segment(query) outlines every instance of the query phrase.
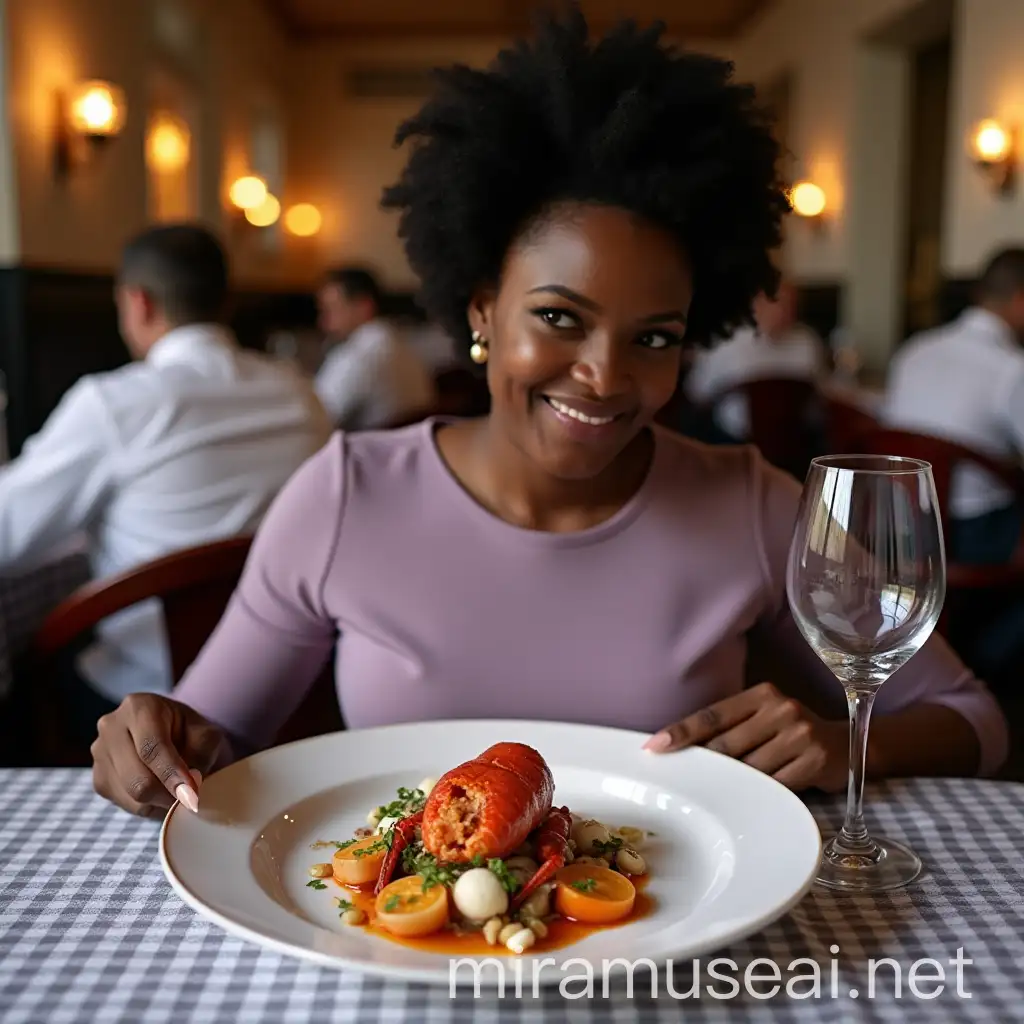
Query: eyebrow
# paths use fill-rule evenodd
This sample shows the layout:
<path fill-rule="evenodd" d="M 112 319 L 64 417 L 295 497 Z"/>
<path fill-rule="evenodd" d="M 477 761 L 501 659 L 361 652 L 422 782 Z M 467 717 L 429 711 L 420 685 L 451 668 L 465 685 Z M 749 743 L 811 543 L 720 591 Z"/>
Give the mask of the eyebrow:
<path fill-rule="evenodd" d="M 575 303 L 593 312 L 600 312 L 601 308 L 598 303 L 564 286 L 555 284 L 549 284 L 531 289 L 528 294 L 543 292 L 555 294 Z M 687 315 L 681 310 L 670 310 L 645 317 L 642 322 L 650 324 L 676 321 L 687 324 Z"/>

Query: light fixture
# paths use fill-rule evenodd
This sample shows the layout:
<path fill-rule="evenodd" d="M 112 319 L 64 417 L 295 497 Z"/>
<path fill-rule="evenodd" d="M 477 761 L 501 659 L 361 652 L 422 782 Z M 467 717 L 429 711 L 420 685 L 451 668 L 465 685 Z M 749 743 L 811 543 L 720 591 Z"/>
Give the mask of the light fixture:
<path fill-rule="evenodd" d="M 821 187 L 814 183 L 806 180 L 797 183 L 790 192 L 790 201 L 794 211 L 798 216 L 816 220 L 820 218 L 826 208 L 826 199 L 825 194 Z"/>
<path fill-rule="evenodd" d="M 66 176 L 72 167 L 86 163 L 97 147 L 121 133 L 127 116 L 127 106 L 123 90 L 112 83 L 98 80 L 90 80 L 78 83 L 66 93 L 58 92 L 56 96 L 56 116 L 55 163 L 58 176 Z"/>
<path fill-rule="evenodd" d="M 239 209 L 245 211 L 255 210 L 265 203 L 269 195 L 266 182 L 260 177 L 253 175 L 246 175 L 235 180 L 229 190 L 229 197 L 232 204 Z"/>
<path fill-rule="evenodd" d="M 982 172 L 988 176 L 996 192 L 1004 194 L 1010 193 L 1015 185 L 1016 171 L 1016 131 L 1012 128 L 1007 128 L 994 119 L 985 119 L 973 126 L 968 139 L 968 146 L 971 157 Z"/>
<path fill-rule="evenodd" d="M 245 219 L 252 225 L 258 227 L 267 227 L 276 223 L 280 215 L 281 207 L 279 200 L 268 191 L 262 203 L 255 207 L 245 209 Z"/>
<path fill-rule="evenodd" d="M 190 157 L 190 133 L 188 127 L 181 119 L 170 113 L 160 112 L 153 116 L 148 127 L 146 146 L 147 163 L 152 170 L 161 173 L 173 173 L 182 169 L 188 165 Z"/>
<path fill-rule="evenodd" d="M 318 233 L 322 225 L 322 215 L 315 205 L 307 203 L 300 203 L 289 208 L 285 215 L 284 221 L 286 229 L 292 234 L 298 237 L 311 237 Z"/>

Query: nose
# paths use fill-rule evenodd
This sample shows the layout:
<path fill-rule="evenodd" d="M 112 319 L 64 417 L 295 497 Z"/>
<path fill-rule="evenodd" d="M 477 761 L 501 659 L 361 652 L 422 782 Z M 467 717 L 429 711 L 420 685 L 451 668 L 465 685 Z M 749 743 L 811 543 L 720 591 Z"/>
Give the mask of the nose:
<path fill-rule="evenodd" d="M 578 348 L 571 374 L 574 380 L 588 388 L 595 396 L 603 399 L 619 395 L 628 390 L 629 379 L 628 354 L 609 332 L 593 332 Z"/>

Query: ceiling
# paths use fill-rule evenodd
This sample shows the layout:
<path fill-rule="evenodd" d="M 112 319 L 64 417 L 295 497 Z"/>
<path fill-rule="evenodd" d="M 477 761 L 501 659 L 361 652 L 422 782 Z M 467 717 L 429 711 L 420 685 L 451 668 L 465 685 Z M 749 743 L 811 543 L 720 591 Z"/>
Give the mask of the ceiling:
<path fill-rule="evenodd" d="M 267 0 L 283 25 L 297 38 L 322 38 L 327 35 L 350 39 L 410 35 L 508 35 L 530 30 L 533 4 L 530 0 Z M 600 32 L 626 15 L 642 23 L 663 20 L 672 36 L 696 39 L 726 38 L 737 34 L 751 17 L 769 4 L 772 0 L 582 0 L 581 6 L 593 29 Z"/>

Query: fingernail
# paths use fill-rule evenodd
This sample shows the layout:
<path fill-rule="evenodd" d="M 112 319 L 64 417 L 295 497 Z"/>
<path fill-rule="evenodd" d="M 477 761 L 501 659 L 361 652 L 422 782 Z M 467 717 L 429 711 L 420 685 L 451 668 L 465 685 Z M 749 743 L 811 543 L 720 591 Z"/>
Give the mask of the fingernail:
<path fill-rule="evenodd" d="M 198 813 L 199 807 L 197 794 L 187 784 L 183 783 L 175 789 L 175 795 L 181 804 L 185 806 L 194 813 Z"/>
<path fill-rule="evenodd" d="M 643 749 L 655 752 L 661 752 L 667 750 L 671 745 L 672 741 L 669 733 L 662 731 L 651 737 L 644 745 Z"/>

